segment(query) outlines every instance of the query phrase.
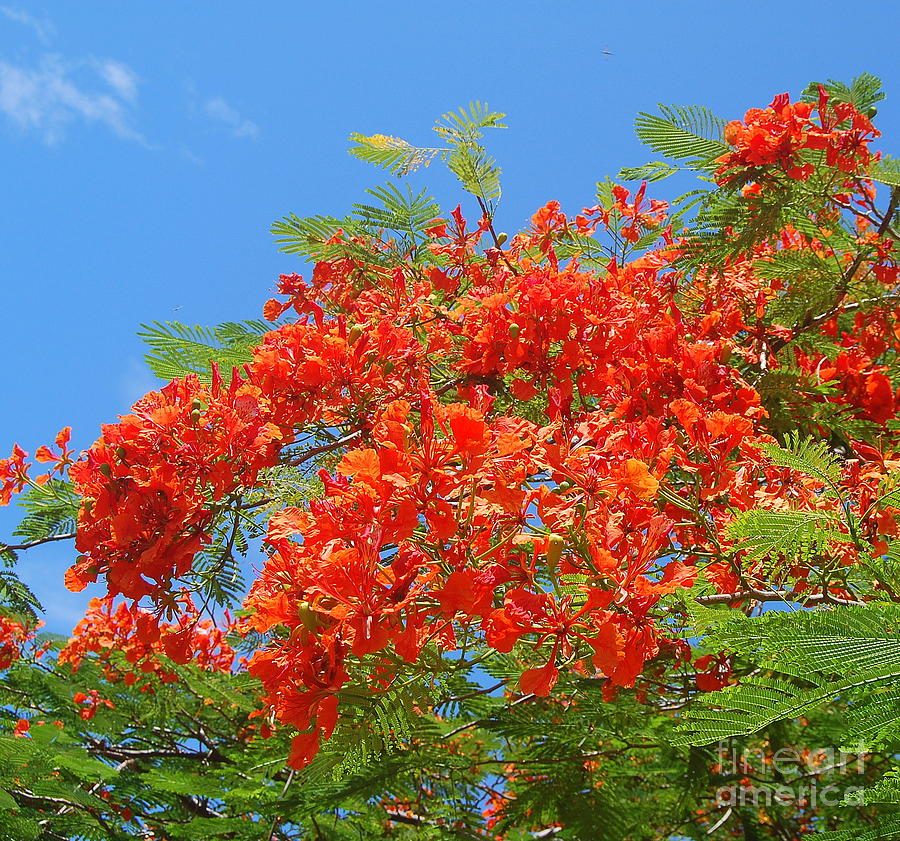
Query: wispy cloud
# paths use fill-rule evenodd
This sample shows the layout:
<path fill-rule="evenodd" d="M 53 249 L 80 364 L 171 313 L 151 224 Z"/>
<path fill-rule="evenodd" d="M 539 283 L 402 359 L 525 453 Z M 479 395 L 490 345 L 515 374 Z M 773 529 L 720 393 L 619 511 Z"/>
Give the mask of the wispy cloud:
<path fill-rule="evenodd" d="M 258 125 L 250 120 L 246 119 L 222 97 L 216 97 L 207 101 L 204 106 L 204 111 L 209 118 L 226 126 L 234 137 L 254 139 L 258 137 L 260 130 Z"/>
<path fill-rule="evenodd" d="M 44 54 L 36 66 L 29 67 L 0 60 L 0 112 L 22 131 L 38 133 L 47 144 L 54 144 L 62 139 L 69 124 L 80 121 L 102 125 L 121 138 L 145 143 L 143 137 L 134 126 L 133 108 L 137 95 L 137 77 L 126 65 L 110 59 L 70 62 L 57 55 Z"/>
<path fill-rule="evenodd" d="M 186 145 L 182 143 L 178 146 L 177 151 L 183 158 L 196 166 L 205 166 L 206 162 L 204 158 L 196 154 Z"/>
<path fill-rule="evenodd" d="M 42 44 L 36 51 L 25 46 L 22 54 L 15 59 L 0 57 L 0 125 L 5 121 L 22 133 L 36 136 L 49 145 L 60 143 L 75 124 L 88 124 L 103 127 L 122 139 L 137 142 L 148 148 L 159 148 L 148 143 L 136 125 L 140 79 L 133 69 L 117 59 L 86 56 L 74 58 L 49 51 L 47 46 L 55 32 L 52 20 L 0 1 L 0 22 L 4 18 L 31 30 L 33 40 Z M 261 128 L 221 96 L 203 99 L 189 83 L 189 110 L 236 138 L 257 139 Z M 196 165 L 204 162 L 182 144 L 178 150 Z"/>
<path fill-rule="evenodd" d="M 113 90 L 125 101 L 134 102 L 137 97 L 137 91 L 138 79 L 135 73 L 128 67 L 122 63 L 111 59 L 95 60 L 95 64 L 100 75 Z"/>
<path fill-rule="evenodd" d="M 8 19 L 14 22 L 21 24 L 30 28 L 34 31 L 40 41 L 45 44 L 49 43 L 55 30 L 52 21 L 45 17 L 36 17 L 16 7 L 0 5 L 0 13 Z"/>

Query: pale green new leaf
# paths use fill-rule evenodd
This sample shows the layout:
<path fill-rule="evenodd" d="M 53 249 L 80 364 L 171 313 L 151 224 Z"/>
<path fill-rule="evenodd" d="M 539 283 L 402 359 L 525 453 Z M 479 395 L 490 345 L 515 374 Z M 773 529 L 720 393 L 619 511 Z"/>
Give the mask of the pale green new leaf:
<path fill-rule="evenodd" d="M 869 177 L 878 182 L 894 188 L 900 187 L 900 161 L 899 159 L 886 155 L 880 160 L 872 163 L 869 168 L 868 173 Z"/>
<path fill-rule="evenodd" d="M 416 147 L 401 138 L 379 134 L 368 136 L 354 132 L 349 138 L 353 144 L 348 150 L 350 154 L 359 159 L 383 168 L 398 176 L 404 176 L 417 169 L 428 166 L 435 159 L 446 155 L 447 149 L 431 147 Z"/>
<path fill-rule="evenodd" d="M 651 162 L 644 165 L 636 167 L 629 167 L 621 169 L 618 175 L 618 179 L 629 180 L 645 180 L 649 182 L 655 182 L 666 178 L 681 170 L 680 168 L 663 162 Z"/>
<path fill-rule="evenodd" d="M 476 101 L 470 103 L 454 112 L 445 113 L 435 125 L 434 130 L 437 134 L 452 143 L 456 144 L 472 142 L 483 136 L 483 128 L 507 128 L 502 121 L 506 114 L 492 111 L 487 104 Z"/>
<path fill-rule="evenodd" d="M 484 148 L 474 143 L 468 143 L 455 147 L 448 157 L 447 164 L 451 171 L 455 174 L 466 191 L 486 201 L 498 200 L 501 196 L 500 169 L 495 160 L 489 156 Z"/>

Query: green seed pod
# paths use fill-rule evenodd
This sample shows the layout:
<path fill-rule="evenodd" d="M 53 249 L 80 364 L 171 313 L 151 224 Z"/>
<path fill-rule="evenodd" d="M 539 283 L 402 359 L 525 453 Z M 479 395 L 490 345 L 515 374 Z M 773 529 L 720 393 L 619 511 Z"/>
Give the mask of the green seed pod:
<path fill-rule="evenodd" d="M 565 543 L 564 537 L 558 534 L 552 534 L 549 536 L 546 560 L 549 568 L 554 569 L 560 560 Z"/>
<path fill-rule="evenodd" d="M 315 631 L 319 626 L 319 617 L 317 612 L 313 610 L 308 601 L 302 601 L 298 607 L 298 615 L 304 627 L 309 631 Z"/>

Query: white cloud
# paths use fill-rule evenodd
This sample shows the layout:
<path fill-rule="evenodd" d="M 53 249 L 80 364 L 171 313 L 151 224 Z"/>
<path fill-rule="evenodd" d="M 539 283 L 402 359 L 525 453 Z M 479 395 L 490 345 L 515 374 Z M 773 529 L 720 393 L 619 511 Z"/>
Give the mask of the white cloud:
<path fill-rule="evenodd" d="M 45 142 L 52 144 L 61 140 L 68 125 L 77 120 L 103 125 L 119 137 L 144 143 L 143 138 L 133 125 L 132 107 L 137 94 L 137 77 L 127 66 L 112 60 L 92 60 L 88 62 L 70 63 L 55 55 L 45 54 L 36 67 L 19 66 L 0 60 L 0 112 L 20 129 L 39 133 Z M 98 80 L 102 88 L 97 89 Z"/>
<path fill-rule="evenodd" d="M 120 62 L 110 59 L 97 61 L 98 72 L 111 88 L 123 99 L 129 102 L 135 102 L 137 95 L 138 78 L 132 70 Z"/>
<path fill-rule="evenodd" d="M 233 136 L 240 138 L 247 137 L 255 139 L 259 134 L 259 126 L 255 123 L 242 117 L 240 113 L 221 97 L 216 97 L 206 102 L 204 108 L 206 115 L 211 119 L 221 123 L 229 128 Z"/>
<path fill-rule="evenodd" d="M 31 28 L 42 43 L 48 44 L 54 32 L 54 27 L 51 21 L 45 17 L 37 18 L 18 8 L 9 6 L 0 6 L 0 13 L 10 20 L 21 24 Z"/>

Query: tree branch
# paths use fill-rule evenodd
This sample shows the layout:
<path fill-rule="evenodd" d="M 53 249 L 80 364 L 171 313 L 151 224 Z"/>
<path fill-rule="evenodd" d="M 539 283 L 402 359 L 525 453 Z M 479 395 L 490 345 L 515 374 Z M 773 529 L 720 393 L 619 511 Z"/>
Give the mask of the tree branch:
<path fill-rule="evenodd" d="M 750 598 L 759 601 L 769 601 L 792 602 L 803 604 L 810 604 L 823 603 L 846 605 L 860 605 L 865 603 L 852 599 L 844 599 L 827 594 L 791 594 L 787 592 L 774 590 L 762 590 L 754 588 L 748 588 L 732 593 L 721 593 L 696 597 L 694 601 L 703 605 L 728 604 L 732 602 Z"/>

